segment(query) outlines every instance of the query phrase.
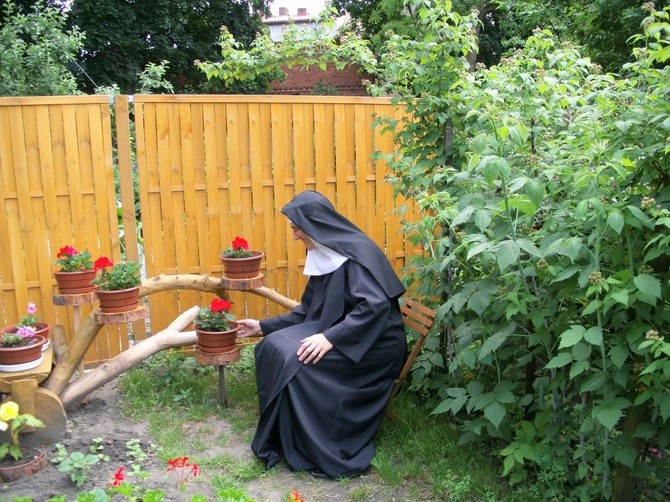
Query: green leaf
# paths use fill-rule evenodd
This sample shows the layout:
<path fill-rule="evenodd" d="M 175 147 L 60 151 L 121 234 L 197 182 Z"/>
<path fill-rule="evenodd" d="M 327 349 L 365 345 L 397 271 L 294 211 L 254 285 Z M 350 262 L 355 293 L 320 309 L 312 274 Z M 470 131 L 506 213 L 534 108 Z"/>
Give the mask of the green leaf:
<path fill-rule="evenodd" d="M 610 212 L 607 218 L 607 223 L 617 234 L 621 234 L 624 224 L 624 218 L 622 214 L 619 210 L 615 210 Z"/>
<path fill-rule="evenodd" d="M 476 211 L 474 217 L 474 221 L 476 226 L 482 231 L 486 229 L 489 225 L 491 221 L 491 213 L 487 210 L 481 209 Z"/>
<path fill-rule="evenodd" d="M 569 347 L 574 345 L 582 340 L 585 331 L 586 331 L 584 327 L 577 325 L 573 325 L 570 329 L 564 332 L 560 336 L 560 343 L 559 348 Z"/>
<path fill-rule="evenodd" d="M 611 298 L 620 303 L 626 306 L 628 306 L 628 302 L 629 296 L 628 291 L 625 289 L 619 289 L 621 290 L 614 291 L 610 294 Z"/>
<path fill-rule="evenodd" d="M 594 300 L 590 302 L 589 303 L 586 308 L 582 311 L 582 316 L 586 316 L 594 312 L 599 308 L 601 307 L 602 303 L 600 300 Z"/>
<path fill-rule="evenodd" d="M 484 415 L 495 427 L 497 429 L 504 418 L 506 413 L 506 409 L 503 405 L 496 401 L 493 401 L 485 407 L 484 411 Z"/>
<path fill-rule="evenodd" d="M 498 349 L 507 339 L 509 337 L 509 333 L 500 331 L 500 332 L 495 333 L 491 336 L 483 343 L 478 355 L 479 360 L 482 360 L 491 353 Z"/>
<path fill-rule="evenodd" d="M 664 421 L 667 421 L 670 417 L 670 394 L 666 394 L 662 395 L 658 401 L 659 407 L 659 411 Z"/>
<path fill-rule="evenodd" d="M 573 361 L 572 355 L 567 352 L 560 352 L 557 356 L 553 357 L 545 367 L 547 369 L 555 368 L 559 368 L 565 366 Z"/>
<path fill-rule="evenodd" d="M 624 465 L 630 468 L 633 468 L 637 454 L 636 449 L 630 446 L 624 446 L 616 449 L 614 455 L 614 459 Z"/>
<path fill-rule="evenodd" d="M 599 345 L 603 342 L 602 329 L 599 327 L 595 326 L 588 329 L 584 334 L 584 339 L 588 342 L 593 345 Z"/>
<path fill-rule="evenodd" d="M 468 308 L 476 313 L 481 316 L 490 303 L 490 296 L 488 293 L 481 291 L 477 291 L 472 295 L 468 301 Z"/>
<path fill-rule="evenodd" d="M 465 404 L 467 401 L 467 396 L 461 396 L 454 399 L 452 404 L 451 406 L 451 410 L 454 415 L 456 415 Z"/>
<path fill-rule="evenodd" d="M 460 225 L 469 221 L 474 211 L 474 206 L 466 206 L 451 222 L 452 226 L 456 226 Z"/>
<path fill-rule="evenodd" d="M 497 262 L 500 268 L 501 272 L 504 272 L 508 266 L 516 262 L 520 254 L 520 249 L 517 243 L 511 240 L 507 240 L 500 243 L 496 248 L 496 252 Z"/>
<path fill-rule="evenodd" d="M 589 365 L 587 361 L 578 361 L 571 365 L 571 366 L 569 374 L 570 379 L 574 379 L 577 376 L 585 371 L 589 368 Z"/>
<path fill-rule="evenodd" d="M 653 224 L 650 220 L 648 216 L 637 207 L 630 205 L 627 208 L 633 216 L 645 226 L 649 228 L 653 228 Z"/>
<path fill-rule="evenodd" d="M 592 392 L 601 389 L 606 382 L 607 376 L 606 372 L 600 371 L 595 373 L 586 379 L 582 385 L 580 389 L 580 393 L 588 392 Z"/>
<path fill-rule="evenodd" d="M 525 187 L 525 191 L 530 200 L 532 201 L 535 206 L 540 206 L 540 205 L 544 199 L 545 193 L 544 187 L 542 183 L 535 179 L 531 179 L 526 183 Z"/>
<path fill-rule="evenodd" d="M 606 408 L 601 408 L 596 413 L 596 409 L 594 409 L 594 418 L 600 422 L 604 426 L 611 430 L 615 427 L 621 417 L 623 413 L 621 408 L 615 407 L 604 407 Z"/>
<path fill-rule="evenodd" d="M 506 456 L 503 462 L 504 469 L 502 475 L 505 476 L 513 469 L 516 463 L 516 462 L 513 455 L 508 455 L 510 456 Z"/>
<path fill-rule="evenodd" d="M 493 244 L 488 241 L 487 242 L 479 243 L 474 246 L 468 250 L 467 257 L 468 260 L 477 255 L 492 248 Z"/>
<path fill-rule="evenodd" d="M 616 345 L 610 350 L 609 355 L 611 361 L 617 368 L 621 368 L 628 358 L 629 354 L 627 347 L 620 345 Z"/>
<path fill-rule="evenodd" d="M 661 299 L 661 286 L 660 281 L 656 278 L 650 275 L 646 274 L 641 274 L 634 277 L 633 281 L 638 290 L 646 295 L 656 298 Z"/>

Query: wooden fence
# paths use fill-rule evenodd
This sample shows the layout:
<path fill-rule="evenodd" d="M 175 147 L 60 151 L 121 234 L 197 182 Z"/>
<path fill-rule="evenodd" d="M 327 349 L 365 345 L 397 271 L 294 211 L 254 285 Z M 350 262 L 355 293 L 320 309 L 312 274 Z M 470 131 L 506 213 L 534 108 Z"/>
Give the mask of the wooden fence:
<path fill-rule="evenodd" d="M 204 274 L 218 277 L 221 273 L 220 253 L 238 234 L 266 253 L 263 269 L 267 286 L 298 300 L 307 279 L 300 273 L 304 264 L 304 246 L 293 241 L 281 207 L 301 190 L 316 189 L 330 198 L 338 209 L 371 236 L 385 251 L 400 273 L 407 250 L 394 209 L 403 203 L 393 198 L 386 164 L 372 159 L 373 151 L 391 152 L 393 139 L 373 127 L 374 116 L 395 113 L 388 99 L 288 96 L 135 95 L 115 97 L 114 122 L 109 98 L 96 96 L 33 98 L 0 98 L 0 195 L 6 218 L 0 218 L 0 288 L 3 325 L 15 322 L 22 316 L 29 301 L 36 302 L 41 320 L 64 325 L 72 337 L 74 322 L 72 308 L 53 306 L 55 255 L 66 244 L 117 260 L 121 259 L 122 238 L 128 258 L 144 260 L 147 278 L 161 274 Z M 163 292 L 146 299 L 150 314 L 148 323 L 136 322 L 131 331 L 135 340 L 164 328 L 181 310 L 206 303 L 212 297 L 193 291 Z M 109 359 L 128 346 L 127 326 L 107 326 L 85 358 L 88 363 Z M 279 313 L 279 308 L 256 296 L 231 291 L 235 315 L 258 317 Z M 133 164 L 138 177 L 141 243 L 136 236 Z M 118 163 L 121 207 L 117 209 L 114 185 L 114 162 Z M 89 315 L 91 305 L 79 313 Z"/>

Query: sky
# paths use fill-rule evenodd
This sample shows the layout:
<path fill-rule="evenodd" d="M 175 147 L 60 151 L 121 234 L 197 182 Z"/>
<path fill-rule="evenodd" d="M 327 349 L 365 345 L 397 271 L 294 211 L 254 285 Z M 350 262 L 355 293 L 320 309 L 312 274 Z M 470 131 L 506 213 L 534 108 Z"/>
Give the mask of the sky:
<path fill-rule="evenodd" d="M 289 11 L 289 15 L 295 16 L 297 13 L 297 9 L 301 7 L 307 8 L 308 14 L 319 14 L 323 9 L 325 4 L 325 0 L 274 0 L 270 8 L 273 15 L 278 15 L 279 7 L 286 7 Z"/>

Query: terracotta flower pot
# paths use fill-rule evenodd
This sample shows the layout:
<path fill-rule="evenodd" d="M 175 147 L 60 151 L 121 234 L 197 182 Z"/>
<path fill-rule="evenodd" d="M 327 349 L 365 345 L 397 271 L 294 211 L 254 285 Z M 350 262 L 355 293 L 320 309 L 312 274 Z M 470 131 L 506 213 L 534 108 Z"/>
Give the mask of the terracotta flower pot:
<path fill-rule="evenodd" d="M 97 288 L 94 290 L 99 301 L 100 309 L 102 313 L 113 313 L 130 311 L 135 309 L 139 303 L 139 294 L 140 286 L 123 290 L 104 291 Z"/>
<path fill-rule="evenodd" d="M 88 293 L 93 291 L 95 286 L 91 281 L 95 278 L 97 271 L 92 269 L 90 270 L 86 270 L 74 272 L 70 272 L 54 271 L 53 273 L 57 283 L 58 290 L 60 294 L 75 294 Z"/>
<path fill-rule="evenodd" d="M 11 462 L 6 459 L 0 466 L 0 480 L 7 483 L 31 476 L 45 468 L 49 464 L 47 457 L 44 452 L 40 450 L 31 453 L 24 452 L 24 457 L 17 461 L 11 460 Z"/>
<path fill-rule="evenodd" d="M 226 257 L 222 254 L 220 258 L 223 264 L 224 271 L 223 276 L 229 279 L 245 279 L 257 277 L 260 273 L 261 262 L 264 256 L 264 253 L 259 251 L 252 251 L 253 255 L 246 258 L 236 258 Z"/>
<path fill-rule="evenodd" d="M 47 339 L 41 335 L 36 336 L 37 341 L 30 345 L 11 347 L 0 347 L 0 365 L 14 366 L 15 365 L 30 363 L 39 359 L 42 355 L 42 346 L 46 343 Z M 11 332 L 16 325 L 3 328 L 1 332 Z M 48 326 L 45 330 L 48 331 Z"/>
<path fill-rule="evenodd" d="M 236 324 L 234 328 L 230 330 L 218 332 L 208 331 L 201 330 L 199 323 L 194 326 L 198 339 L 197 348 L 201 351 L 207 353 L 214 353 L 227 352 L 235 349 L 236 344 L 237 332 L 240 326 Z"/>

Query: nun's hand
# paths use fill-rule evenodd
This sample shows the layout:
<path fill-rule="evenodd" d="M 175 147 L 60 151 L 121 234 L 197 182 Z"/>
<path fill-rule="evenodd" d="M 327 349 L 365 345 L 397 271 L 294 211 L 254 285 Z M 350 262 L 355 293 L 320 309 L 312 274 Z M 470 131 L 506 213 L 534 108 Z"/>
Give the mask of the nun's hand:
<path fill-rule="evenodd" d="M 253 336 L 261 334 L 260 323 L 258 320 L 252 319 L 242 319 L 237 321 L 240 327 L 238 331 L 238 337 L 246 337 Z"/>
<path fill-rule="evenodd" d="M 327 352 L 333 348 L 333 346 L 321 332 L 303 339 L 297 353 L 299 360 L 305 364 L 311 363 L 316 365 Z"/>

